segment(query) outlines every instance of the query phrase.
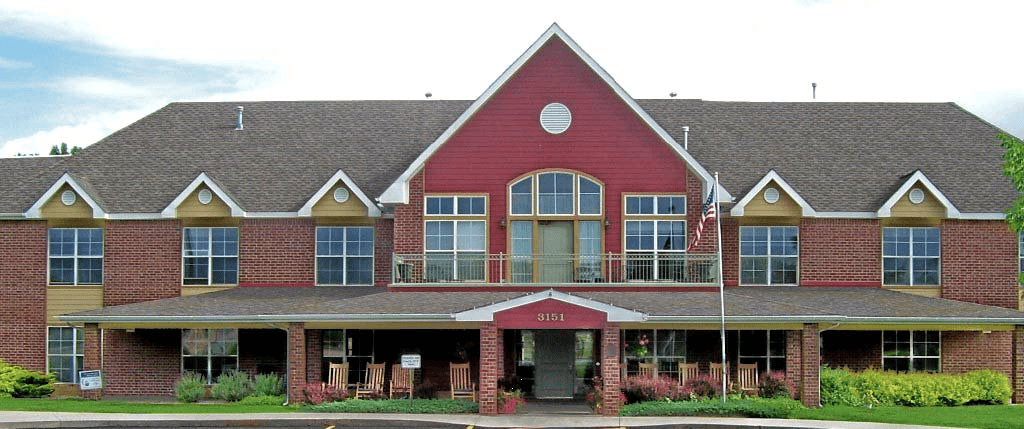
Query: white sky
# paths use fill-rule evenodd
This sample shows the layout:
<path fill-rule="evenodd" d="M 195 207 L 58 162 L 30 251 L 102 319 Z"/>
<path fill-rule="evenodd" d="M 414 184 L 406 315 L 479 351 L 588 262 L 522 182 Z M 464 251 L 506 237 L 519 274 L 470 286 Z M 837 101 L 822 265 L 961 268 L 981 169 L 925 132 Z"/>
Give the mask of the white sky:
<path fill-rule="evenodd" d="M 811 101 L 811 82 L 817 82 L 817 101 L 952 101 L 1015 135 L 1024 136 L 1024 59 L 1018 22 L 1024 11 L 1024 1 L 897 1 L 601 2 L 597 1 L 437 2 L 225 2 L 208 0 L 199 2 L 0 2 L 0 102 L 18 105 L 18 114 L 0 109 L 0 125 L 9 123 L 7 131 L 0 130 L 0 157 L 22 152 L 45 153 L 53 143 L 85 146 L 172 101 L 371 99 L 421 99 L 426 91 L 441 99 L 474 99 L 555 21 L 635 98 L 667 98 L 671 91 L 683 98 L 740 101 Z M 18 47 L 23 42 L 47 42 L 84 59 L 51 71 L 40 58 Z M 35 81 L 24 73 L 47 77 L 45 82 Z"/>

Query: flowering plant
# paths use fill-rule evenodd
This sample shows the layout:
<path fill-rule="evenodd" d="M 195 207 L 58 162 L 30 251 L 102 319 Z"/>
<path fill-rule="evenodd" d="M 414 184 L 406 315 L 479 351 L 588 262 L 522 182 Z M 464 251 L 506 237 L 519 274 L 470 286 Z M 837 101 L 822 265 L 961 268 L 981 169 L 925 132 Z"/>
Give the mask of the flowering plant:
<path fill-rule="evenodd" d="M 650 354 L 650 350 L 648 349 L 648 345 L 650 341 L 646 334 L 641 334 L 639 338 L 635 344 L 630 345 L 627 349 L 628 354 L 642 358 L 646 357 Z"/>

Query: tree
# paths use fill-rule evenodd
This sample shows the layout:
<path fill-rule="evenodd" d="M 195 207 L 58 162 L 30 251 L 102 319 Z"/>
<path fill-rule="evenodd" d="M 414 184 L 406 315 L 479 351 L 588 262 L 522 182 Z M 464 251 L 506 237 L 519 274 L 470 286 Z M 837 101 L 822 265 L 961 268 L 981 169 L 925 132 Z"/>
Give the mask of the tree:
<path fill-rule="evenodd" d="M 1019 233 L 1024 231 L 1024 141 L 1005 133 L 1002 133 L 997 136 L 1001 142 L 1001 146 L 1007 150 L 1004 156 L 1003 170 L 1005 175 L 1009 177 L 1011 182 L 1017 191 L 1018 195 L 1011 208 L 1007 209 L 1007 221 L 1012 229 Z"/>
<path fill-rule="evenodd" d="M 83 148 L 76 146 L 72 147 L 69 152 L 68 148 L 67 143 L 61 143 L 58 147 L 58 145 L 51 146 L 50 155 L 73 155 L 79 152 Z"/>

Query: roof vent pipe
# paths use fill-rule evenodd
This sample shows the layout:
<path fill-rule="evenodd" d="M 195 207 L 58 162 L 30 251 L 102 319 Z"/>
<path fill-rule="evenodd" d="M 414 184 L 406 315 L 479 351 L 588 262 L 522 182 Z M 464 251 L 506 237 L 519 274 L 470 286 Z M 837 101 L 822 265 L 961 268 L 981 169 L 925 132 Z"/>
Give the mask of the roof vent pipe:
<path fill-rule="evenodd" d="M 244 129 L 243 122 L 243 113 L 244 107 L 242 106 L 238 106 L 237 108 L 236 106 L 237 117 L 236 130 L 242 130 Z"/>
<path fill-rule="evenodd" d="M 689 127 L 687 126 L 683 126 L 684 138 L 684 150 L 688 150 L 688 141 Z"/>

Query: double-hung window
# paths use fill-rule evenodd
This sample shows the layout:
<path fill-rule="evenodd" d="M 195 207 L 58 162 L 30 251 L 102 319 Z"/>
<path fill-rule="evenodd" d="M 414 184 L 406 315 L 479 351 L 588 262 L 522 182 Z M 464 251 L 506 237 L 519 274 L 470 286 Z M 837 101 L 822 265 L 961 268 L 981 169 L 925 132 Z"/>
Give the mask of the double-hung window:
<path fill-rule="evenodd" d="M 60 285 L 102 284 L 103 279 L 103 230 L 99 228 L 51 228 L 48 234 L 48 244 L 49 284 Z"/>
<path fill-rule="evenodd" d="M 486 276 L 486 196 L 427 196 L 426 200 L 425 241 L 426 262 L 424 276 L 427 281 L 484 281 Z"/>
<path fill-rule="evenodd" d="M 373 285 L 374 259 L 373 227 L 318 227 L 316 231 L 316 249 L 317 283 L 321 285 Z"/>
<path fill-rule="evenodd" d="M 685 256 L 686 244 L 686 198 L 681 195 L 634 195 L 625 197 L 625 246 L 627 262 L 627 280 L 657 280 L 684 281 L 686 277 Z"/>
<path fill-rule="evenodd" d="M 238 229 L 231 227 L 202 227 L 200 228 L 185 228 L 183 232 L 183 284 L 190 285 L 238 284 Z"/>
<path fill-rule="evenodd" d="M 936 372 L 940 371 L 940 331 L 883 331 L 883 370 L 909 372 L 919 371 Z"/>
<path fill-rule="evenodd" d="M 888 285 L 938 285 L 940 280 L 940 232 L 938 228 L 932 227 L 921 228 L 899 227 L 888 227 L 883 229 L 883 284 Z"/>
<path fill-rule="evenodd" d="M 741 284 L 750 285 L 796 285 L 797 279 L 799 250 L 798 237 L 798 227 L 792 226 L 742 226 L 740 232 Z"/>
<path fill-rule="evenodd" d="M 759 373 L 770 371 L 786 371 L 786 331 L 774 330 L 741 330 L 738 336 L 739 362 L 745 364 L 757 364 Z"/>
<path fill-rule="evenodd" d="M 182 370 L 188 372 L 194 372 L 204 377 L 208 383 L 215 383 L 221 374 L 227 373 L 238 369 L 238 329 L 182 329 Z"/>
<path fill-rule="evenodd" d="M 84 354 L 84 337 L 82 328 L 68 327 L 49 327 L 47 338 L 47 372 L 55 374 L 58 382 L 65 383 L 77 383 L 79 371 L 83 370 Z"/>

